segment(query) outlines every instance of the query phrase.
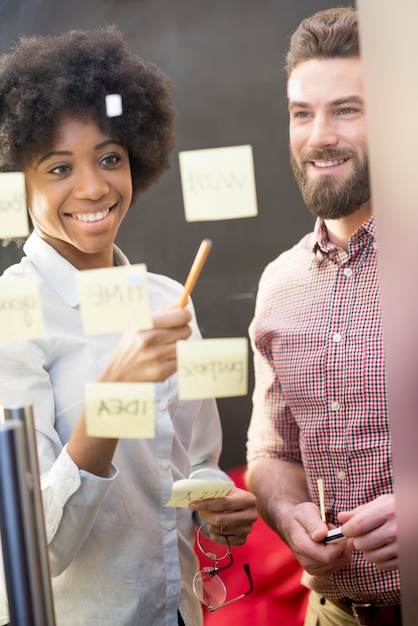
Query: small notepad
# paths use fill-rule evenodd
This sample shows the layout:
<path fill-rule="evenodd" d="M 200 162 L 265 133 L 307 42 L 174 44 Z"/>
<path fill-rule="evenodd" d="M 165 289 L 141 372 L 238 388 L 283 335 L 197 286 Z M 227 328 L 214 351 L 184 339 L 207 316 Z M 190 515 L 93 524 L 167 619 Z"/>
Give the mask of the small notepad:
<path fill-rule="evenodd" d="M 194 501 L 225 497 L 235 484 L 231 481 L 214 480 L 202 479 L 182 479 L 174 482 L 171 496 L 165 506 L 182 507 L 186 507 Z"/>

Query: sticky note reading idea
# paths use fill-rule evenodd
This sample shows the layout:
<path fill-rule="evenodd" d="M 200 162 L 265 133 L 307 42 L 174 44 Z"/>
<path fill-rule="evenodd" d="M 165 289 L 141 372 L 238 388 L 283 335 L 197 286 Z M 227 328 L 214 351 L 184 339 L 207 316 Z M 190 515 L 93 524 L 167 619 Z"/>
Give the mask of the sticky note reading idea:
<path fill-rule="evenodd" d="M 186 221 L 198 221 L 221 220 L 257 216 L 257 202 L 252 149 L 251 145 L 244 145 L 189 151 L 184 151 L 179 153 L 180 172 Z"/>
<path fill-rule="evenodd" d="M 174 482 L 171 496 L 165 506 L 182 507 L 186 507 L 193 501 L 223 497 L 227 495 L 234 485 L 233 482 L 217 480 L 197 479 L 182 479 Z"/>
<path fill-rule="evenodd" d="M 241 396 L 247 394 L 248 380 L 248 342 L 246 338 L 222 338 L 191 341 L 183 340 L 177 342 L 178 382 L 179 398 L 183 400 Z"/>
<path fill-rule="evenodd" d="M 117 332 L 132 328 L 137 329 L 148 329 L 153 327 L 147 284 L 146 268 L 144 264 L 116 266 L 116 267 L 81 271 L 77 273 L 77 284 L 80 301 L 80 309 L 84 333 L 89 334 L 96 334 Z"/>
<path fill-rule="evenodd" d="M 90 383 L 85 386 L 86 431 L 89 436 L 113 438 L 155 438 L 155 388 L 154 383 Z"/>
<path fill-rule="evenodd" d="M 25 237 L 29 235 L 29 228 L 26 198 L 24 173 L 20 172 L 12 172 L 8 173 L 0 173 L 0 239 Z"/>
<path fill-rule="evenodd" d="M 40 298 L 39 285 L 39 280 L 35 277 L 19 277 L 12 280 L 2 281 L 0 288 L 0 341 L 32 339 L 43 337 L 45 333 L 44 317 Z"/>

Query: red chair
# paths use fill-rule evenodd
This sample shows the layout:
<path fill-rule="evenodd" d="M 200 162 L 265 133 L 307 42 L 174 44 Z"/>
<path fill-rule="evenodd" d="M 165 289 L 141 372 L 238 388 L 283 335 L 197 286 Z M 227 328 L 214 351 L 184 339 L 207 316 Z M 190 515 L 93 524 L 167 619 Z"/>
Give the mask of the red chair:
<path fill-rule="evenodd" d="M 255 524 L 244 546 L 233 548 L 234 565 L 220 575 L 228 591 L 227 600 L 240 594 L 248 589 L 248 582 L 243 567 L 244 563 L 249 563 L 254 586 L 253 592 L 246 597 L 230 605 L 210 613 L 204 606 L 205 626 L 229 626 L 237 624 L 241 626 L 269 626 L 275 624 L 282 626 L 303 626 L 309 591 L 300 584 L 302 569 L 290 550 L 284 542 L 259 518 Z M 245 488 L 243 477 L 246 468 L 241 468 L 228 472 L 238 487 Z M 208 560 L 196 549 L 202 567 L 208 566 Z"/>

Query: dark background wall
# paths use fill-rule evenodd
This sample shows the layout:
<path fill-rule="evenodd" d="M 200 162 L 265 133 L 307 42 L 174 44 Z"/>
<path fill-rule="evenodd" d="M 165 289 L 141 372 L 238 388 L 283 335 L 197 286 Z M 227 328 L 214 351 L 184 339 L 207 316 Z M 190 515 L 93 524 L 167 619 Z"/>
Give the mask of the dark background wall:
<path fill-rule="evenodd" d="M 20 34 L 46 34 L 113 23 L 120 27 L 130 47 L 142 56 L 155 62 L 173 78 L 178 116 L 177 130 L 178 142 L 172 160 L 172 169 L 154 188 L 142 195 L 132 208 L 119 234 L 118 243 L 133 263 L 144 262 L 150 271 L 166 274 L 180 281 L 184 281 L 201 239 L 208 237 L 213 240 L 213 248 L 193 294 L 193 299 L 204 338 L 245 336 L 253 313 L 258 280 L 265 265 L 282 251 L 294 244 L 313 225 L 313 219 L 303 205 L 288 163 L 288 122 L 286 98 L 286 78 L 283 70 L 284 52 L 289 34 L 303 18 L 320 9 L 353 3 L 321 0 L 103 0 L 0 0 L 0 51 L 5 53 Z M 178 151 L 244 144 L 250 144 L 253 148 L 259 216 L 251 218 L 213 222 L 185 223 L 178 163 Z M 246 397 L 218 400 L 224 432 L 223 468 L 228 469 L 244 463 L 246 434 L 251 412 L 252 368 L 250 363 L 249 392 Z M 0 271 L 21 257 L 21 251 L 12 246 L 0 249 Z"/>

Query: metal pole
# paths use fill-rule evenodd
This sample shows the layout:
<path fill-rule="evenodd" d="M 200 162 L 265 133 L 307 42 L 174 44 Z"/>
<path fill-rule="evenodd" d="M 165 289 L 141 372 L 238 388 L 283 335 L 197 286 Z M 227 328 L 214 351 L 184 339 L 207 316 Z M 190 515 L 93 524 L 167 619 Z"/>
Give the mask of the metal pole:
<path fill-rule="evenodd" d="M 20 626 L 35 626 L 35 609 L 33 601 L 31 574 L 28 564 L 29 560 L 26 525 L 29 506 L 29 499 L 25 483 L 24 456 L 23 425 L 16 423 L 0 424 L 0 515 L 1 535 L 4 565 L 11 623 Z"/>
<path fill-rule="evenodd" d="M 39 468 L 36 444 L 36 438 L 32 407 L 0 407 L 0 422 L 4 421 L 4 427 L 20 424 L 22 430 L 20 458 L 21 485 L 22 513 L 21 523 L 24 527 L 27 547 L 27 567 L 29 571 L 32 601 L 33 621 L 28 623 L 38 626 L 55 626 L 55 619 L 49 563 L 45 531 L 45 526 L 39 477 Z M 0 474 L 6 481 L 11 473 L 1 471 Z M 26 624 L 20 620 L 16 621 L 12 619 L 12 624 Z M 7 568 L 5 566 L 6 584 L 8 576 Z M 7 506 L 4 511 L 6 518 L 8 515 Z M 0 522 L 3 528 L 2 519 Z M 7 551 L 7 547 L 2 550 Z"/>

